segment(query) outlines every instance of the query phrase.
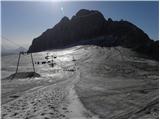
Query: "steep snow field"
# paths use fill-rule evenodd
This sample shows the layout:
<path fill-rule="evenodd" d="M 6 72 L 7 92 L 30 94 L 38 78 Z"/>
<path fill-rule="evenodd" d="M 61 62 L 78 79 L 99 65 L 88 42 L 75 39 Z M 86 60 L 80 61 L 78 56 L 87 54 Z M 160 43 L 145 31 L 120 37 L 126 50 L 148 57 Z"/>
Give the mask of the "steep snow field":
<path fill-rule="evenodd" d="M 159 98 L 158 93 L 159 87 L 158 85 L 159 81 L 158 62 L 146 59 L 145 57 L 137 54 L 126 48 L 118 47 L 107 48 L 85 45 L 87 46 L 78 46 L 61 50 L 56 50 L 37 53 L 33 54 L 35 62 L 44 62 L 47 52 L 49 56 L 57 56 L 54 59 L 55 65 L 53 68 L 47 64 L 35 64 L 36 70 L 42 77 L 36 78 L 32 78 L 22 79 L 16 78 L 12 80 L 8 79 L 4 79 L 15 72 L 18 55 L 2 56 L 2 118 L 158 118 L 158 109 Z M 19 72 L 27 72 L 32 71 L 32 66 L 30 56 L 23 56 L 20 62 Z"/>

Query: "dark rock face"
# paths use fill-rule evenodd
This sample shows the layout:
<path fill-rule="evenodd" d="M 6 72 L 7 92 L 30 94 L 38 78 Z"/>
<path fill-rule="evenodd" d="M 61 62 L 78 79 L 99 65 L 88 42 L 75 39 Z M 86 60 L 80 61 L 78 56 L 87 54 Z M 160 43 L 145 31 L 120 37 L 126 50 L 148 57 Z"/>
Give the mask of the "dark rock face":
<path fill-rule="evenodd" d="M 60 48 L 67 45 L 80 41 L 80 40 L 92 38 L 97 36 L 100 35 L 104 25 L 105 21 L 105 19 L 102 14 L 97 11 L 80 10 L 75 16 L 74 15 L 70 21 L 67 17 L 62 18 L 62 20 L 56 25 L 51 29 L 49 29 L 45 32 L 39 37 L 33 40 L 33 42 L 29 49 L 29 52 L 36 52 L 51 49 L 56 48 Z"/>
<path fill-rule="evenodd" d="M 80 41 L 86 41 L 86 44 L 95 44 L 105 46 L 115 46 L 119 45 L 124 47 L 131 48 L 136 51 L 149 55 L 150 57 L 154 59 L 158 59 L 159 44 L 158 43 L 151 40 L 150 39 L 147 34 L 146 34 L 140 29 L 131 23 L 130 22 L 121 20 L 122 21 L 113 21 L 109 18 L 107 21 L 104 17 L 99 11 L 93 10 L 87 10 L 83 9 L 79 11 L 78 11 L 75 16 L 73 16 L 70 21 L 69 18 L 65 17 L 62 18 L 61 21 L 52 28 L 47 30 L 41 35 L 33 40 L 32 44 L 29 49 L 28 52 L 37 52 L 51 49 L 62 48 L 66 46 L 72 45 L 79 44 L 82 42 Z M 99 37 L 101 37 L 102 38 L 96 41 L 97 42 L 92 42 L 92 39 L 95 39 Z"/>

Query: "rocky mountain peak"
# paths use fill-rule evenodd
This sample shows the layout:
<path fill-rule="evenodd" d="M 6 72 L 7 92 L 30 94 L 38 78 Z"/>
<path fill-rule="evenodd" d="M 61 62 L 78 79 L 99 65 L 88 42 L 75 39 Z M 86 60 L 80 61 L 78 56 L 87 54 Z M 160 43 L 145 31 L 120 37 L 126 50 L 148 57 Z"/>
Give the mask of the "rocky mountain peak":
<path fill-rule="evenodd" d="M 158 50 L 157 43 L 150 39 L 146 33 L 135 25 L 127 21 L 122 20 L 118 21 L 113 21 L 110 17 L 107 21 L 104 17 L 103 14 L 96 10 L 91 10 L 81 9 L 70 19 L 66 16 L 62 18 L 58 24 L 57 24 L 52 28 L 46 31 L 41 35 L 33 40 L 32 44 L 29 49 L 28 52 L 37 52 L 52 49 L 63 48 L 67 46 L 74 45 L 78 45 L 82 43 L 81 41 L 86 44 L 91 44 L 103 46 L 120 46 L 130 48 L 138 52 L 144 53 L 156 59 L 158 59 Z M 103 38 L 101 39 L 97 39 L 98 37 Z M 96 42 L 91 39 L 93 39 L 97 41 Z"/>
<path fill-rule="evenodd" d="M 90 14 L 90 10 L 84 9 L 79 10 L 76 14 L 76 16 L 83 16 L 89 14 Z"/>
<path fill-rule="evenodd" d="M 60 23 L 65 23 L 70 21 L 68 17 L 64 16 L 61 20 Z"/>

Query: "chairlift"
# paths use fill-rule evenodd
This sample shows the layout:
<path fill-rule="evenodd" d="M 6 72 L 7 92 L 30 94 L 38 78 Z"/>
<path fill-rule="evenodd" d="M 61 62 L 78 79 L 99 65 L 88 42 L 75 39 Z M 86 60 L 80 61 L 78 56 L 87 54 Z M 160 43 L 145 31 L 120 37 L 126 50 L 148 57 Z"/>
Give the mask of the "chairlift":
<path fill-rule="evenodd" d="M 22 76 L 27 77 L 34 77 L 32 76 L 36 77 L 34 76 L 39 77 L 40 75 L 39 74 L 35 72 L 35 69 L 33 59 L 32 53 L 27 53 L 29 52 L 20 51 L 22 52 L 19 52 L 18 62 L 17 63 L 16 72 L 8 77 L 9 79 L 13 79 L 16 75 L 18 78 L 18 75 L 20 79 Z M 30 54 L 32 62 L 33 70 L 33 72 L 26 72 L 28 73 L 24 72 L 19 72 L 18 74 L 18 69 L 21 56 L 22 55 L 29 55 Z M 3 36 L 1 36 L 3 40 L 4 39 L 8 41 L 8 42 L 17 47 L 18 47 L 22 48 L 26 50 L 24 47 L 17 43 Z"/>
<path fill-rule="evenodd" d="M 30 54 L 32 62 L 33 70 L 33 72 L 28 72 L 30 73 L 34 73 L 31 75 L 34 75 L 35 71 L 34 63 L 32 53 L 22 52 L 24 51 L 20 52 L 19 51 L 19 55 L 17 64 L 16 71 L 12 78 L 12 79 L 17 75 L 18 71 L 18 69 L 20 61 L 21 55 L 26 55 Z"/>
<path fill-rule="evenodd" d="M 39 65 L 40 64 L 47 64 L 52 67 L 53 67 L 57 64 L 54 62 L 55 57 L 56 58 L 58 57 L 54 55 L 49 56 L 47 52 L 47 56 L 45 56 L 46 61 L 40 61 L 42 62 L 38 61 L 34 63 Z"/>

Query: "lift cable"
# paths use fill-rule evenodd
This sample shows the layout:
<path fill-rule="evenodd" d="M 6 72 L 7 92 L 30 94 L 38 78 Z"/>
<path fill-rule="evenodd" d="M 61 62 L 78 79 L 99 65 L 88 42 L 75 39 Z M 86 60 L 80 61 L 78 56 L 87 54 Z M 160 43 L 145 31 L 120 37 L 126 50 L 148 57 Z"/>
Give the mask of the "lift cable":
<path fill-rule="evenodd" d="M 14 43 L 15 46 L 25 49 L 27 52 L 27 49 L 15 42 L 14 41 L 7 38 L 3 36 L 2 37 L 1 35 L 2 39 L 6 40 L 11 43 L 12 43 L 12 46 Z"/>

